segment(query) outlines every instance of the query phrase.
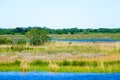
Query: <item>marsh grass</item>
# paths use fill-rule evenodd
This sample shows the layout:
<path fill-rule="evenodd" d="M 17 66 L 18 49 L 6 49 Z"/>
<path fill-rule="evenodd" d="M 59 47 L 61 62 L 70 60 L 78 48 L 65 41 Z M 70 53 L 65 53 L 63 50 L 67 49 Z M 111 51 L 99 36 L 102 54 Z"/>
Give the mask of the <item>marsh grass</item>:
<path fill-rule="evenodd" d="M 5 52 L 24 52 L 28 53 L 26 52 L 31 53 L 46 53 L 50 54 L 63 53 L 98 53 L 113 54 L 120 54 L 120 44 L 119 42 L 109 43 L 73 43 L 71 44 L 63 42 L 53 42 L 40 46 L 35 46 L 19 45 L 10 45 L 12 46 L 8 45 L 4 46 L 5 47 L 0 46 L 0 53 Z"/>
<path fill-rule="evenodd" d="M 22 62 L 18 61 L 16 61 L 12 63 L 0 63 L 0 71 L 20 71 L 22 70 L 23 72 L 30 71 L 44 71 L 59 72 L 120 72 L 120 63 L 119 59 L 118 61 L 70 61 L 66 60 L 58 61 L 43 61 L 39 60 L 41 61 L 37 61 L 29 62 L 29 63 L 22 61 L 24 62 L 20 61 Z"/>
<path fill-rule="evenodd" d="M 12 44 L 13 42 L 13 41 L 5 37 L 0 37 L 0 45 L 5 44 Z"/>
<path fill-rule="evenodd" d="M 34 61 L 33 61 L 29 64 L 31 65 L 44 66 L 48 66 L 49 64 L 49 62 L 47 61 L 36 60 Z"/>
<path fill-rule="evenodd" d="M 120 43 L 119 42 L 117 43 L 71 43 L 73 44 L 65 43 L 61 42 L 63 43 L 58 42 L 60 43 L 55 42 L 57 43 L 52 44 L 52 43 L 46 46 L 46 44 L 43 48 L 43 51 L 41 52 L 45 53 L 49 53 L 49 54 L 62 52 L 73 53 L 77 52 L 80 53 L 100 53 L 115 54 L 119 54 L 120 52 Z"/>
<path fill-rule="evenodd" d="M 63 39 L 85 39 L 96 38 L 100 38 L 104 39 L 102 38 L 116 39 L 120 39 L 120 34 L 118 33 L 113 33 L 115 34 L 111 33 L 95 33 L 87 34 L 82 33 L 78 34 L 71 34 L 73 35 L 69 34 L 63 34 L 57 35 L 59 34 L 54 34 L 48 35 L 52 38 L 56 38 Z M 0 35 L 0 37 L 5 37 L 9 39 L 25 39 L 26 41 L 27 37 L 24 35 Z"/>
<path fill-rule="evenodd" d="M 30 67 L 30 65 L 25 61 L 21 61 L 20 68 L 21 66 L 21 71 L 24 72 L 25 72 L 29 71 Z"/>
<path fill-rule="evenodd" d="M 10 46 L 7 45 L 3 47 L 1 45 L 0 49 L 0 53 L 9 52 L 22 52 L 25 51 L 23 52 L 27 51 L 27 52 L 31 50 L 33 50 L 33 48 L 25 45 L 8 45 Z"/>
<path fill-rule="evenodd" d="M 60 71 L 61 71 L 65 72 L 63 71 L 71 72 L 119 72 L 120 70 L 119 66 L 120 68 L 120 61 L 107 61 L 109 62 L 101 61 L 61 61 L 60 64 L 61 68 L 60 66 Z M 65 65 L 62 63 L 67 63 Z M 67 64 L 68 63 L 70 64 Z"/>
<path fill-rule="evenodd" d="M 21 61 L 17 60 L 10 62 L 6 62 L 0 63 L 0 71 L 20 71 L 20 65 Z"/>
<path fill-rule="evenodd" d="M 9 48 L 13 51 L 19 51 L 20 52 L 24 50 L 29 50 L 29 47 L 27 47 L 23 45 L 13 45 Z"/>
<path fill-rule="evenodd" d="M 50 71 L 53 72 L 57 72 L 59 69 L 60 68 L 59 65 L 58 65 L 54 63 L 50 63 L 49 66 Z"/>

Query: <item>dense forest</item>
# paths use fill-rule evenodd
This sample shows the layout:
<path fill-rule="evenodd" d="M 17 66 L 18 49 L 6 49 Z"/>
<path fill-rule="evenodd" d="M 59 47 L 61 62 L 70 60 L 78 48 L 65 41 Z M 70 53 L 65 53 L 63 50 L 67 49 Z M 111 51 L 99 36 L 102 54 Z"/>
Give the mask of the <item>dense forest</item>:
<path fill-rule="evenodd" d="M 120 28 L 112 28 L 114 29 L 105 28 L 91 29 L 90 28 L 86 29 L 71 28 L 65 29 L 52 29 L 45 27 L 28 27 L 26 28 L 19 27 L 15 28 L 11 28 L 13 29 L 9 28 L 9 29 L 4 28 L 0 28 L 0 35 L 9 34 L 16 35 L 14 34 L 19 34 L 23 35 L 27 32 L 31 30 L 32 28 L 36 28 L 40 30 L 46 30 L 44 31 L 48 32 L 48 34 L 71 34 L 82 33 L 86 34 L 93 33 L 120 33 Z"/>

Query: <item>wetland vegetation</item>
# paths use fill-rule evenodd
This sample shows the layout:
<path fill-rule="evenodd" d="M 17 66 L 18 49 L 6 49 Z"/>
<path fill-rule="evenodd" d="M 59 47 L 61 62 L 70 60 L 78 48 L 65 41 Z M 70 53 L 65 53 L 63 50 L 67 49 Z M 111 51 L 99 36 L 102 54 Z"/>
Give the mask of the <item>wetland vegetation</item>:
<path fill-rule="evenodd" d="M 22 30 L 24 28 L 17 28 L 15 29 L 10 29 L 12 30 L 16 30 L 20 33 L 15 33 L 14 35 L 10 33 L 10 35 L 1 32 L 2 35 L 0 35 L 0 71 L 24 71 L 22 72 L 31 71 L 43 71 L 62 72 L 120 72 L 120 44 L 119 39 L 120 41 L 119 29 L 106 29 L 111 31 L 101 33 L 101 31 L 96 33 L 94 32 L 97 29 L 92 29 L 93 31 L 91 34 L 89 30 L 88 31 L 89 33 L 77 32 L 75 33 L 69 33 L 70 30 L 73 30 L 71 31 L 76 32 L 72 29 L 65 29 L 66 30 L 68 30 L 68 33 L 64 34 L 53 34 L 49 32 L 48 31 L 49 34 L 45 33 L 47 32 L 42 30 L 39 30 L 40 28 L 28 30 L 30 32 L 25 33 L 18 30 Z M 118 40 L 118 42 L 81 42 L 77 43 L 71 42 L 60 42 L 50 41 L 51 38 L 68 39 L 90 39 L 94 38 L 99 39 L 104 39 L 108 38 L 109 39 Z M 116 32 L 112 33 L 108 33 L 113 30 Z M 102 30 L 98 28 L 97 31 Z M 3 28 L 3 32 L 7 30 L 6 29 L 4 30 Z M 53 30 L 53 32 L 57 31 L 58 30 Z M 83 30 L 83 31 L 87 31 L 87 29 Z M 64 31 L 65 30 L 63 29 L 60 31 Z M 42 28 L 43 29 L 47 30 L 46 29 L 46 28 Z"/>
<path fill-rule="evenodd" d="M 37 60 L 30 62 L 26 62 L 27 65 L 29 65 L 29 67 L 26 67 L 26 65 L 23 65 L 23 67 L 20 66 L 21 63 L 22 62 L 17 60 L 11 63 L 5 62 L 7 63 L 0 63 L 0 71 L 23 71 L 23 69 L 26 69 L 26 71 L 43 71 L 58 72 L 104 72 L 102 73 L 109 72 L 119 72 L 120 70 L 120 60 L 114 61 L 101 61 L 103 62 L 99 61 L 87 61 L 71 60 L 73 61 L 68 60 L 54 61 L 54 60 L 50 62 L 50 61 L 41 60 Z"/>

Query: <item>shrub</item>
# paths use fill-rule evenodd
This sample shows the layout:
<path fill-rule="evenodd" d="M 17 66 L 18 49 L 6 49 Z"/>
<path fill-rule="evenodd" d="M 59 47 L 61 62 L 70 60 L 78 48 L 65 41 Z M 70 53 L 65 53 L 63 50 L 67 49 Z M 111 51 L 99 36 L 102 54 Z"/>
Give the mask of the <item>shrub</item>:
<path fill-rule="evenodd" d="M 72 66 L 83 66 L 87 65 L 87 62 L 85 61 L 72 61 Z"/>
<path fill-rule="evenodd" d="M 92 66 L 95 67 L 99 64 L 95 61 L 93 61 Z"/>
<path fill-rule="evenodd" d="M 31 29 L 28 33 L 27 31 L 26 35 L 30 41 L 30 44 L 35 45 L 43 45 L 44 43 L 49 41 L 50 39 L 48 36 L 46 31 L 37 29 L 35 28 Z"/>
<path fill-rule="evenodd" d="M 21 61 L 16 60 L 11 64 L 16 65 L 20 65 Z"/>
<path fill-rule="evenodd" d="M 69 66 L 70 65 L 70 61 L 64 60 L 59 64 L 62 66 Z"/>
<path fill-rule="evenodd" d="M 72 61 L 72 66 L 78 66 L 79 64 L 79 62 L 77 61 Z"/>
<path fill-rule="evenodd" d="M 42 66 L 46 66 L 50 63 L 46 61 L 34 60 L 36 61 L 31 62 L 31 65 L 37 65 Z"/>

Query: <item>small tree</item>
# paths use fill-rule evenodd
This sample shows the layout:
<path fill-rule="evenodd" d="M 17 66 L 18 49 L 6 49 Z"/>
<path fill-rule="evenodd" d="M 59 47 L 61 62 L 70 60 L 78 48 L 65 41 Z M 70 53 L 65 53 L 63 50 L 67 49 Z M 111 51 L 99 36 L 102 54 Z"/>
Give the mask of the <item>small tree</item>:
<path fill-rule="evenodd" d="M 46 31 L 37 29 L 35 28 L 31 29 L 28 33 L 27 31 L 26 35 L 28 37 L 30 44 L 35 45 L 42 45 L 46 42 L 50 40 L 49 36 L 48 36 Z"/>

